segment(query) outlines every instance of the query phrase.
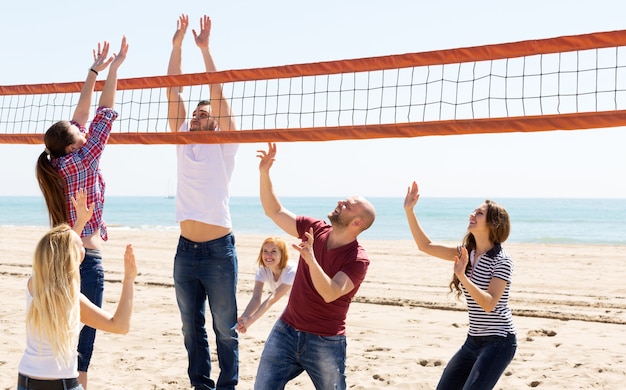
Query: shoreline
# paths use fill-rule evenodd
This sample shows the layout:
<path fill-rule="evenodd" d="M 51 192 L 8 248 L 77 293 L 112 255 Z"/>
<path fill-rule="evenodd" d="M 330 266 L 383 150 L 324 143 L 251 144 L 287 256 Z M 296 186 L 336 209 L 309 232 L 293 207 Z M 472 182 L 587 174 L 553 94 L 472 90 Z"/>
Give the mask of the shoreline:
<path fill-rule="evenodd" d="M 623 333 L 626 329 L 626 289 L 620 269 L 626 261 L 626 247 L 617 245 L 505 244 L 504 248 L 516 262 L 510 299 L 520 344 L 515 357 L 496 387 L 502 389 L 537 387 L 544 389 L 580 388 L 619 388 L 626 379 L 624 364 L 626 349 Z M 462 343 L 467 332 L 467 315 L 463 304 L 448 294 L 448 283 L 452 272 L 450 264 L 419 253 L 412 240 L 360 240 L 371 260 L 370 270 L 349 311 L 347 322 L 347 382 L 351 389 L 433 389 L 447 361 Z M 179 231 L 112 230 L 104 246 L 105 284 L 104 308 L 111 310 L 116 306 L 123 271 L 122 256 L 125 243 L 133 243 L 139 270 L 136 285 L 134 314 L 130 334 L 122 336 L 98 332 L 90 376 L 90 388 L 189 389 L 186 373 L 186 360 L 172 280 L 172 264 Z M 28 277 L 34 247 L 46 228 L 0 226 L 0 282 L 4 288 L 5 303 L 0 310 L 0 342 L 5 353 L 0 359 L 0 388 L 14 388 L 18 364 L 24 347 L 25 283 Z M 283 298 L 245 334 L 240 335 L 240 389 L 251 389 L 265 338 L 286 302 Z M 264 235 L 236 235 L 239 262 L 238 311 L 242 312 L 252 293 L 256 257 Z M 288 384 L 287 389 L 314 389 L 309 378 L 304 373 Z M 209 331 L 209 341 L 214 359 L 214 338 Z M 290 243 L 296 243 L 296 238 L 280 235 Z"/>

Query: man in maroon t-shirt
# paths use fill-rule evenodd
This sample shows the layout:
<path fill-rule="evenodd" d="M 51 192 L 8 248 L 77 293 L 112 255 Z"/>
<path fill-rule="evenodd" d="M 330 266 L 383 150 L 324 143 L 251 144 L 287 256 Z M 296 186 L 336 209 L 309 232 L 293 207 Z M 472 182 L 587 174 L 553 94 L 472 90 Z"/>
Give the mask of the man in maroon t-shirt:
<path fill-rule="evenodd" d="M 339 201 L 336 208 L 328 214 L 329 226 L 325 221 L 309 217 L 298 216 L 283 207 L 274 192 L 269 172 L 276 156 L 276 145 L 269 142 L 268 151 L 260 150 L 260 199 L 266 215 L 288 234 L 301 239 L 300 244 L 292 246 L 300 253 L 298 269 L 286 309 L 276 323 L 265 344 L 255 382 L 255 389 L 265 389 L 270 390 L 283 389 L 286 383 L 304 371 L 308 373 L 317 389 L 346 389 L 345 369 L 346 351 L 345 322 L 349 305 L 365 276 L 369 265 L 369 257 L 357 241 L 357 236 L 372 225 L 376 216 L 373 205 L 363 197 L 355 196 Z"/>

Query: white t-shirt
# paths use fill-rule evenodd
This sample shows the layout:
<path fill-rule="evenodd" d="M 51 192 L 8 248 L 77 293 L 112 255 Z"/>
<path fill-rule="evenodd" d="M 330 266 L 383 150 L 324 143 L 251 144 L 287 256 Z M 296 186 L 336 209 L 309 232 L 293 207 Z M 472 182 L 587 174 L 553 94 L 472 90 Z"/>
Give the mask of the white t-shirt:
<path fill-rule="evenodd" d="M 297 268 L 297 264 L 290 262 L 288 262 L 286 266 L 282 271 L 280 276 L 278 280 L 276 281 L 271 270 L 265 267 L 260 267 L 257 271 L 255 275 L 255 281 L 260 282 L 267 283 L 270 289 L 270 293 L 274 291 L 282 284 L 292 285 L 294 280 Z"/>
<path fill-rule="evenodd" d="M 65 365 L 60 361 L 58 365 L 51 347 L 47 340 L 41 340 L 36 332 L 35 333 L 27 332 L 26 348 L 18 366 L 18 372 L 26 376 L 50 379 L 57 379 L 78 378 L 78 355 L 77 351 L 78 341 L 76 338 L 75 355 L 71 360 L 71 365 Z M 27 311 L 32 303 L 32 297 L 27 286 L 26 293 Z"/>
<path fill-rule="evenodd" d="M 239 144 L 184 144 L 177 146 L 177 174 L 178 178 L 176 198 L 176 221 L 192 220 L 228 228 L 232 227 L 231 217 L 229 209 L 230 183 L 235 164 L 235 157 Z M 179 131 L 184 132 L 189 131 L 187 121 L 181 127 Z"/>

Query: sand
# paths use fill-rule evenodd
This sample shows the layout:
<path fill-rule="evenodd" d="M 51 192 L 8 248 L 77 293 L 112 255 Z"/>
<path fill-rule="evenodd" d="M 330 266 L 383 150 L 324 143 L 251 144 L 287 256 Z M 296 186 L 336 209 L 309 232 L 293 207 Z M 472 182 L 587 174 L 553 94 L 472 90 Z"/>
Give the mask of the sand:
<path fill-rule="evenodd" d="M 626 287 L 625 282 L 626 246 L 505 244 L 504 248 L 513 258 L 516 266 L 511 293 L 511 303 L 518 332 L 518 352 L 498 383 L 496 389 L 617 389 L 624 388 L 626 379 Z M 348 389 L 433 389 L 449 359 L 463 342 L 467 331 L 467 316 L 463 305 L 446 292 L 452 270 L 451 264 L 419 253 L 412 241 L 362 241 L 372 260 L 368 274 L 349 311 L 347 322 L 348 342 L 347 373 Z M 127 336 L 98 332 L 91 369 L 89 389 L 188 389 L 187 363 L 172 280 L 172 262 L 179 232 L 111 230 L 104 251 L 106 276 L 104 309 L 115 310 L 123 271 L 122 256 L 125 243 L 134 244 L 140 274 L 137 279 L 132 329 Z M 0 389 L 15 389 L 18 365 L 25 343 L 25 284 L 29 275 L 34 247 L 45 228 L 0 227 L 0 284 L 2 288 L 2 304 L 0 308 Z M 240 336 L 240 389 L 252 389 L 259 359 L 267 334 L 286 303 L 284 298 L 246 333 Z M 264 236 L 238 235 L 239 274 L 238 291 L 239 313 L 243 311 L 251 295 L 257 253 Z M 287 389 L 314 389 L 309 377 L 304 373 L 288 384 Z M 214 379 L 219 368 L 214 356 Z M 214 355 L 214 340 L 210 332 L 210 344 Z M 296 243 L 295 239 L 285 236 L 289 243 Z"/>

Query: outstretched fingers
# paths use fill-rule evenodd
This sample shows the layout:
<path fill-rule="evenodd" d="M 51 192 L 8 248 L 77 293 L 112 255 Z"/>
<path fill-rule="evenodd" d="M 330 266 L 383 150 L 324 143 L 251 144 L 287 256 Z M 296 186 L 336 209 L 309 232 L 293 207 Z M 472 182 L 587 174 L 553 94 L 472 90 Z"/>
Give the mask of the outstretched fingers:
<path fill-rule="evenodd" d="M 99 42 L 96 49 L 93 50 L 93 54 L 94 62 L 90 69 L 100 72 L 107 68 L 113 60 L 115 58 L 112 56 L 109 57 L 109 44 L 106 40 L 102 44 Z"/>
<path fill-rule="evenodd" d="M 117 54 L 113 54 L 114 58 L 111 64 L 112 67 L 118 68 L 124 61 L 125 60 L 129 45 L 128 46 L 127 40 L 125 34 L 122 39 L 121 45 L 120 49 Z"/>

